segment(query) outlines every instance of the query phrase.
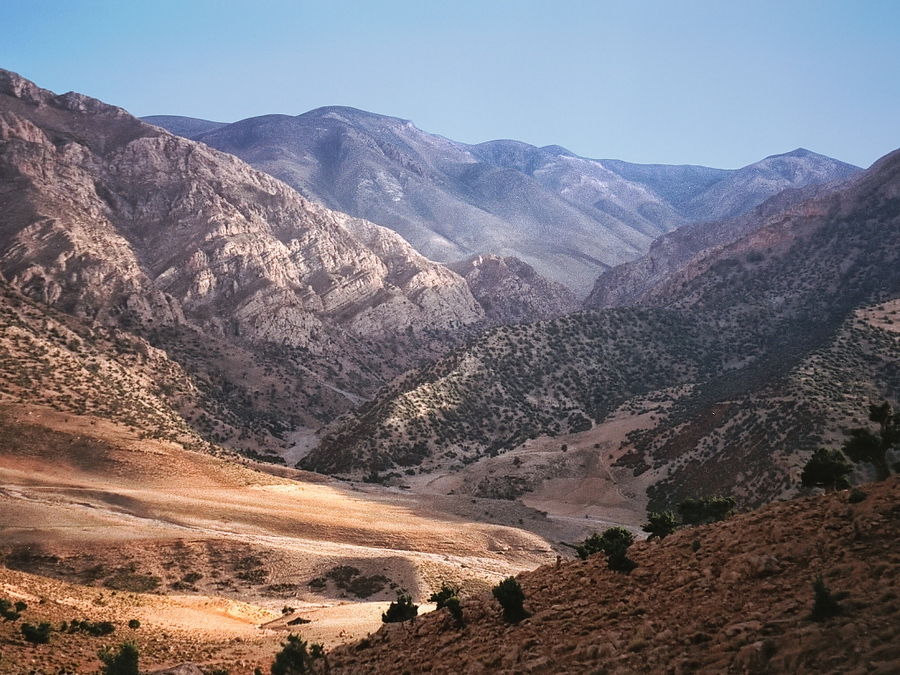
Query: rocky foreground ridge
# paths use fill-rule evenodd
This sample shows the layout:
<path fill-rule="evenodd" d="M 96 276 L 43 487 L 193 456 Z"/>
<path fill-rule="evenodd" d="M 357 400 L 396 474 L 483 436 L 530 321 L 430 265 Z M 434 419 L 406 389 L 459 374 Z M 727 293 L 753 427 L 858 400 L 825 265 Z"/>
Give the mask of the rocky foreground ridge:
<path fill-rule="evenodd" d="M 438 610 L 408 623 L 387 625 L 365 640 L 338 648 L 326 655 L 330 674 L 430 673 L 553 674 L 710 673 L 895 673 L 900 667 L 900 554 L 895 545 L 900 533 L 900 479 L 894 477 L 884 483 L 861 486 L 868 496 L 856 503 L 844 492 L 775 503 L 716 524 L 681 530 L 663 540 L 636 543 L 628 550 L 638 567 L 628 575 L 608 570 L 603 553 L 518 575 L 530 617 L 514 625 L 503 621 L 499 605 L 487 594 L 462 600 L 463 626 L 458 626 L 447 610 Z M 819 620 L 810 617 L 814 606 L 813 583 L 819 575 L 840 607 L 838 615 Z"/>

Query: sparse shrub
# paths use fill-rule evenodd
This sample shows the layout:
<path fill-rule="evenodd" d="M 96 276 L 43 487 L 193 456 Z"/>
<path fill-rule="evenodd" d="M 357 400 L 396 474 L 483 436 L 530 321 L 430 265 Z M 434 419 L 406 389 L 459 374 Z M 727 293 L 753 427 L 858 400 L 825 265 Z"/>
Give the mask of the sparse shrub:
<path fill-rule="evenodd" d="M 593 534 L 576 547 L 576 551 L 581 558 L 585 559 L 591 555 L 600 552 L 605 552 L 609 569 L 621 572 L 628 573 L 637 566 L 635 562 L 627 556 L 627 549 L 634 541 L 635 537 L 630 531 L 622 527 L 614 527 L 608 529 L 601 535 L 597 533 Z"/>
<path fill-rule="evenodd" d="M 453 596 L 454 597 L 447 598 L 444 605 L 446 607 L 458 626 L 462 626 L 464 622 L 462 609 L 459 597 Z"/>
<path fill-rule="evenodd" d="M 656 537 L 662 539 L 675 532 L 677 525 L 676 517 L 672 511 L 665 511 L 661 512 L 648 512 L 648 522 L 642 526 L 642 530 L 650 535 L 647 538 L 651 540 Z"/>
<path fill-rule="evenodd" d="M 699 499 L 688 498 L 677 505 L 677 509 L 684 525 L 693 525 L 716 522 L 725 518 L 735 510 L 736 504 L 735 498 L 731 496 L 722 497 L 718 496 L 712 496 Z"/>
<path fill-rule="evenodd" d="M 834 616 L 841 614 L 843 610 L 836 599 L 825 585 L 820 574 L 813 583 L 814 597 L 814 606 L 809 618 L 815 621 L 823 621 Z"/>
<path fill-rule="evenodd" d="M 848 498 L 848 502 L 853 504 L 862 502 L 868 497 L 868 493 L 858 488 L 854 488 L 850 493 Z"/>
<path fill-rule="evenodd" d="M 124 642 L 120 647 L 118 651 L 114 653 L 108 647 L 98 652 L 98 656 L 103 664 L 100 670 L 101 675 L 139 675 L 139 653 L 135 644 L 128 642 Z"/>
<path fill-rule="evenodd" d="M 86 620 L 76 620 L 69 622 L 68 633 L 74 633 L 81 632 L 95 637 L 99 637 L 111 634 L 115 631 L 115 627 L 113 623 L 108 621 L 98 622 L 93 622 Z"/>
<path fill-rule="evenodd" d="M 446 606 L 447 600 L 454 597 L 459 598 L 459 588 L 455 586 L 447 584 L 442 584 L 440 591 L 434 593 L 429 597 L 429 601 L 437 603 L 437 609 L 441 609 Z"/>
<path fill-rule="evenodd" d="M 396 601 L 391 602 L 386 612 L 382 613 L 382 621 L 385 623 L 393 623 L 402 622 L 414 619 L 418 613 L 418 606 L 413 603 L 411 595 L 407 593 L 398 592 Z"/>
<path fill-rule="evenodd" d="M 128 623 L 128 627 L 131 629 L 135 630 L 139 628 L 141 624 L 139 620 L 135 619 L 131 619 Z"/>
<path fill-rule="evenodd" d="M 21 601 L 17 601 L 14 606 L 9 600 L 4 599 L 0 599 L 0 614 L 4 619 L 6 621 L 17 621 L 20 617 L 20 613 L 26 609 L 27 609 L 27 604 Z"/>
<path fill-rule="evenodd" d="M 524 602 L 525 596 L 520 584 L 514 577 L 508 577 L 502 581 L 492 589 L 492 594 L 501 606 L 503 610 L 503 615 L 505 620 L 512 623 L 516 623 L 529 616 L 529 614 L 524 608 Z"/>
<path fill-rule="evenodd" d="M 45 644 L 49 642 L 51 630 L 52 630 L 50 622 L 41 622 L 37 627 L 29 623 L 24 623 L 20 629 L 24 638 L 29 642 L 36 644 Z"/>
<path fill-rule="evenodd" d="M 441 591 L 431 594 L 429 601 L 437 603 L 437 609 L 447 608 L 459 627 L 463 625 L 463 617 L 459 595 L 460 589 L 455 586 L 447 584 L 442 584 Z"/>
<path fill-rule="evenodd" d="M 282 650 L 276 654 L 275 660 L 272 664 L 270 670 L 272 675 L 300 675 L 311 672 L 312 662 L 324 654 L 321 645 L 313 644 L 307 650 L 307 642 L 303 640 L 298 635 L 290 634 L 286 643 L 282 643 Z"/>
<path fill-rule="evenodd" d="M 887 459 L 888 450 L 900 443 L 900 413 L 895 413 L 891 405 L 886 401 L 879 405 L 869 405 L 869 419 L 879 424 L 879 429 L 877 434 L 866 428 L 859 428 L 851 429 L 849 433 L 850 437 L 845 442 L 843 448 L 844 452 L 850 460 L 856 463 L 869 463 L 874 466 L 877 480 L 886 480 L 890 475 L 891 469 Z"/>
<path fill-rule="evenodd" d="M 691 547 L 693 552 L 696 553 L 700 550 L 701 546 L 701 544 L 699 540 L 696 539 L 692 541 Z"/>

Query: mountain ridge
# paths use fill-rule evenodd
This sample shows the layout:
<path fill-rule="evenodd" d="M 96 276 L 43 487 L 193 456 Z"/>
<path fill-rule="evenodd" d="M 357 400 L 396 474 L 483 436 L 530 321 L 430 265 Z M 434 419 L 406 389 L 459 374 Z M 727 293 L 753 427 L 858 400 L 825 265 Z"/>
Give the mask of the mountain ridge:
<path fill-rule="evenodd" d="M 635 165 L 620 161 L 586 159 L 558 146 L 535 147 L 518 141 L 493 141 L 471 146 L 420 131 L 408 120 L 331 105 L 296 116 L 270 115 L 244 120 L 192 137 L 240 157 L 292 185 L 302 194 L 329 207 L 394 229 L 428 258 L 449 263 L 482 254 L 518 257 L 552 281 L 565 284 L 582 299 L 602 271 L 643 254 L 656 237 L 692 222 L 732 215 L 747 209 L 784 188 L 847 177 L 859 169 L 812 153 L 801 157 L 794 151 L 733 171 L 686 166 Z M 776 158 L 796 164 L 793 175 L 782 176 L 765 162 Z M 725 194 L 738 189 L 742 197 L 736 201 L 726 199 Z M 809 163 L 809 172 L 797 168 Z"/>
<path fill-rule="evenodd" d="M 895 359 L 897 337 L 888 323 L 861 316 L 890 318 L 900 287 L 896 264 L 900 153 L 893 153 L 849 182 L 775 200 L 748 217 L 730 243 L 711 247 L 625 306 L 578 313 L 539 324 L 497 329 L 395 383 L 378 398 L 334 424 L 303 466 L 340 474 L 376 469 L 402 483 L 398 468 L 424 475 L 481 466 L 481 475 L 521 477 L 525 493 L 542 489 L 501 456 L 547 453 L 547 466 L 565 460 L 562 444 L 576 449 L 587 464 L 597 463 L 632 493 L 647 492 L 652 509 L 668 508 L 697 490 L 732 492 L 747 504 L 758 504 L 796 491 L 796 468 L 821 442 L 840 443 L 841 431 L 869 401 L 900 398 Z M 616 442 L 603 435 L 629 421 L 634 430 Z M 539 484 L 555 474 L 538 471 Z"/>

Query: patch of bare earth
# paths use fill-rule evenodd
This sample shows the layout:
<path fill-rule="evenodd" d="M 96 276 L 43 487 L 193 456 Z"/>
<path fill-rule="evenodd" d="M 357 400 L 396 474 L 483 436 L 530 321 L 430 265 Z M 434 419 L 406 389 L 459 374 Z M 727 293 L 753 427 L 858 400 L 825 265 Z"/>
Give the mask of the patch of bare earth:
<path fill-rule="evenodd" d="M 503 523 L 478 522 L 445 513 L 427 499 L 378 486 L 354 485 L 285 469 L 275 476 L 231 461 L 185 450 L 175 443 L 140 438 L 136 432 L 99 419 L 72 416 L 40 407 L 8 404 L 0 410 L 0 552 L 5 564 L 0 581 L 8 599 L 26 598 L 28 608 L 19 621 L 0 623 L 0 673 L 90 672 L 98 667 L 96 652 L 104 645 L 135 639 L 141 651 L 141 668 L 148 670 L 188 661 L 250 673 L 257 665 L 266 671 L 279 644 L 289 632 L 300 632 L 328 646 L 359 638 L 379 628 L 381 613 L 401 588 L 410 591 L 420 603 L 444 582 L 454 582 L 475 593 L 510 575 L 556 557 L 546 539 Z M 112 621 L 117 631 L 101 638 L 58 630 L 60 622 L 73 620 Z M 47 645 L 33 645 L 22 639 L 20 624 L 50 621 L 55 628 Z M 141 622 L 139 630 L 126 627 L 131 618 Z M 350 576 L 333 572 L 350 568 Z"/>

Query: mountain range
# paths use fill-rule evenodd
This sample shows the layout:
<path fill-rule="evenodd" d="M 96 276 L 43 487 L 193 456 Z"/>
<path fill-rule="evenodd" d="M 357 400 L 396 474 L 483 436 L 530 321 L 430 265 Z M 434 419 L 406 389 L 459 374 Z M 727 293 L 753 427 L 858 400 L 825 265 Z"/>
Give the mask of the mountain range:
<path fill-rule="evenodd" d="M 91 635 L 55 629 L 77 612 L 94 623 L 114 619 L 126 634 L 155 665 L 190 659 L 216 669 L 268 665 L 284 634 L 298 626 L 332 645 L 372 633 L 395 591 L 407 589 L 421 602 L 448 580 L 464 589 L 462 628 L 440 612 L 412 626 L 390 627 L 329 655 L 332 673 L 473 669 L 519 672 L 650 671 L 673 667 L 679 672 L 822 672 L 837 663 L 891 673 L 897 661 L 894 537 L 898 479 L 859 491 L 796 500 L 633 548 L 638 567 L 629 578 L 614 574 L 598 558 L 568 563 L 572 541 L 615 523 L 638 530 L 648 510 L 670 509 L 686 498 L 731 494 L 742 510 L 797 496 L 801 469 L 816 448 L 841 446 L 849 429 L 867 425 L 868 404 L 900 399 L 900 149 L 863 171 L 800 150 L 735 171 L 586 160 L 559 148 L 500 141 L 470 147 L 425 134 L 404 121 L 338 108 L 224 124 L 168 117 L 173 133 L 81 93 L 56 94 L 0 69 L 0 518 L 8 527 L 0 547 L 3 592 L 27 600 L 26 619 L 49 622 L 51 645 L 32 645 L 12 619 L 2 622 L 3 670 L 24 658 L 39 673 L 96 670 L 99 644 Z M 502 622 L 486 592 L 499 578 L 548 563 L 522 580 L 533 617 L 514 627 Z M 850 594 L 845 616 L 817 628 L 807 619 L 809 584 L 816 573 Z M 330 208 L 339 198 L 406 225 L 450 262 L 437 263 L 387 226 Z M 851 477 L 856 484 L 872 476 L 864 464 Z M 216 150 L 217 137 L 244 147 Z"/>
<path fill-rule="evenodd" d="M 316 470 L 361 475 L 374 470 L 390 475 L 460 472 L 470 477 L 462 488 L 480 495 L 537 499 L 564 479 L 575 496 L 579 486 L 603 476 L 610 494 L 646 494 L 655 509 L 669 508 L 698 492 L 729 492 L 754 505 L 795 491 L 800 464 L 818 446 L 841 443 L 843 428 L 861 420 L 869 400 L 898 400 L 898 335 L 893 323 L 900 294 L 900 269 L 896 264 L 900 243 L 900 153 L 895 152 L 840 186 L 787 196 L 747 216 L 713 225 L 690 226 L 666 237 L 646 258 L 609 273 L 613 282 L 601 277 L 594 297 L 603 311 L 584 311 L 546 322 L 495 329 L 394 383 L 373 400 L 338 421 L 302 465 Z M 674 239 L 685 244 L 680 255 L 660 257 Z M 711 245 L 707 230 L 725 232 L 723 244 Z M 659 280 L 651 274 L 660 258 L 669 265 Z M 627 281 L 628 295 L 614 292 L 618 284 Z"/>
<path fill-rule="evenodd" d="M 145 120 L 234 155 L 293 186 L 299 193 L 332 209 L 374 222 L 396 231 L 428 259 L 453 263 L 480 254 L 518 257 L 544 277 L 566 286 L 583 300 L 600 272 L 644 254 L 654 239 L 687 224 L 741 214 L 787 188 L 836 181 L 854 174 L 858 168 L 802 149 L 768 158 L 736 171 L 694 166 L 638 165 L 615 160 L 588 160 L 558 146 L 537 147 L 508 139 L 468 145 L 423 132 L 408 121 L 344 107 L 324 107 L 298 116 L 268 115 L 226 124 L 173 116 L 148 116 Z"/>

